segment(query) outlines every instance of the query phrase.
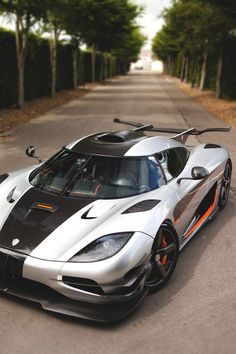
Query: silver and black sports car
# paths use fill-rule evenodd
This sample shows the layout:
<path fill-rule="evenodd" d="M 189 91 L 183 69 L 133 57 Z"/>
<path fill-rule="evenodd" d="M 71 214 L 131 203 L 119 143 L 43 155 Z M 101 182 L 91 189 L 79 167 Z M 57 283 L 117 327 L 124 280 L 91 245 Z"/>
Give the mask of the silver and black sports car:
<path fill-rule="evenodd" d="M 129 124 L 133 126 L 132 130 L 98 133 L 85 137 L 65 147 L 44 163 L 19 171 L 0 175 L 0 290 L 4 292 L 40 303 L 44 309 L 65 314 L 94 320 L 107 322 L 119 320 L 131 312 L 149 291 L 161 288 L 170 278 L 176 266 L 179 252 L 204 224 L 226 205 L 229 193 L 232 165 L 229 154 L 223 147 L 213 144 L 200 144 L 194 148 L 184 144 L 188 135 L 197 135 L 211 131 L 229 131 L 221 128 L 198 131 L 194 128 L 184 131 L 177 129 L 159 129 L 152 126 L 115 119 L 116 123 Z M 174 137 L 150 136 L 150 132 L 173 133 Z M 33 146 L 26 149 L 27 155 L 36 158 Z"/>

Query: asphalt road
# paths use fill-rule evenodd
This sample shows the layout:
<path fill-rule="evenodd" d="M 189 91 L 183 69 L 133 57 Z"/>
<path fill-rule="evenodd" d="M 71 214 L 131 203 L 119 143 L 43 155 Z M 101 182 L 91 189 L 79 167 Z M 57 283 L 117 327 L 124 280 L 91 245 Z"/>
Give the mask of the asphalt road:
<path fill-rule="evenodd" d="M 126 320 L 116 325 L 101 325 L 44 312 L 38 305 L 0 294 L 0 354 L 21 353 L 82 353 L 126 354 L 161 353 L 202 353 L 236 353 L 236 259 L 235 255 L 236 241 L 236 197 L 236 173 L 234 169 L 232 187 L 228 206 L 217 218 L 202 229 L 181 253 L 174 276 L 164 289 L 146 298 L 138 309 Z M 1 173 L 32 164 L 32 160 L 24 156 L 24 151 L 27 145 L 34 144 L 41 158 L 46 158 L 71 141 L 90 133 L 98 131 L 115 130 L 123 128 L 112 123 L 114 117 L 133 119 L 146 123 L 152 123 L 156 126 L 207 128 L 225 125 L 205 111 L 177 88 L 173 82 L 153 74 L 137 73 L 114 80 L 98 88 L 78 101 L 74 101 L 24 125 L 10 131 L 0 138 L 0 169 Z M 229 150 L 236 164 L 236 131 L 226 134 L 207 134 L 200 140 L 224 144 Z M 191 139 L 191 143 L 197 143 L 196 139 Z"/>

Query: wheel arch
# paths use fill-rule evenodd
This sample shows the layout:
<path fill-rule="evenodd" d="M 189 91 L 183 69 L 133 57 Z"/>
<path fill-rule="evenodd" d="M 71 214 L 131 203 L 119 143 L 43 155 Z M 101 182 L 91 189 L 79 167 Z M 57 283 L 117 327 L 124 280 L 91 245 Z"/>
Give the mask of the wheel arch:
<path fill-rule="evenodd" d="M 155 242 L 155 241 L 157 238 L 159 231 L 162 226 L 166 226 L 167 227 L 175 234 L 178 245 L 179 248 L 179 239 L 178 234 L 174 226 L 172 221 L 170 220 L 172 219 L 165 219 L 161 224 L 158 229 L 156 233 L 156 235 L 154 239 L 153 246 Z"/>

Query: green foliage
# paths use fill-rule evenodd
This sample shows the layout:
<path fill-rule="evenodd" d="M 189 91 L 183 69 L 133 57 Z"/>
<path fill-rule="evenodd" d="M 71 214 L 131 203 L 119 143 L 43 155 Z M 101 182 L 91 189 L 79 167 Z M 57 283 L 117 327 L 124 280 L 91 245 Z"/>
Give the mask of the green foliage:
<path fill-rule="evenodd" d="M 21 21 L 23 21 L 23 27 L 28 27 L 32 26 L 35 22 L 37 20 L 43 16 L 44 11 L 47 4 L 48 0 L 39 0 L 41 1 L 35 0 L 0 0 L 0 12 L 6 14 L 13 14 L 21 18 Z"/>
<path fill-rule="evenodd" d="M 78 75 L 79 79 L 79 83 L 82 84 L 88 82 L 92 82 L 91 63 L 91 55 L 92 55 L 90 51 L 85 51 L 80 53 L 80 58 L 78 66 L 79 66 L 79 73 Z M 108 77 L 108 74 L 105 78 L 104 65 L 104 56 L 100 53 L 97 54 L 96 67 L 96 81 L 101 81 Z"/>
<path fill-rule="evenodd" d="M 217 69 L 220 57 L 225 64 L 223 68 L 223 86 L 225 94 L 230 96 L 234 95 L 236 85 L 233 92 L 234 63 L 236 59 L 232 44 L 234 40 L 232 37 L 235 33 L 236 23 L 236 4 L 235 0 L 228 0 L 224 1 L 218 0 L 175 0 L 169 9 L 165 10 L 164 14 L 165 24 L 160 32 L 157 33 L 153 40 L 152 48 L 155 55 L 165 63 L 165 67 L 168 73 L 180 77 L 184 61 L 184 58 L 188 58 L 188 75 L 185 79 L 199 84 L 201 75 L 201 67 L 204 55 L 208 56 L 207 63 L 206 88 L 216 89 L 216 82 L 220 80 L 217 76 Z M 231 43 L 232 48 L 228 44 Z"/>
<path fill-rule="evenodd" d="M 128 0 L 9 0 L 0 0 L 0 14 L 5 14 L 14 19 L 16 27 L 15 40 L 15 50 L 13 45 L 14 41 L 13 34 L 7 34 L 9 43 L 3 39 L 0 48 L 9 45 L 12 49 L 1 53 L 0 86 L 5 85 L 5 92 L 0 99 L 0 106 L 16 103 L 16 86 L 18 81 L 18 106 L 22 107 L 24 100 L 24 93 L 26 100 L 48 94 L 51 87 L 51 96 L 55 95 L 55 85 L 57 90 L 76 87 L 76 68 L 78 64 L 78 82 L 91 81 L 91 74 L 96 81 L 101 81 L 116 74 L 126 73 L 132 61 L 136 61 L 145 39 L 134 22 L 143 9 Z M 37 38 L 30 35 L 30 31 L 35 30 L 35 24 L 43 30 L 51 34 L 49 45 L 46 40 Z M 91 71 L 91 52 L 82 53 L 78 48 L 81 41 L 93 48 L 93 70 L 96 64 L 96 70 Z M 61 43 L 57 46 L 59 36 L 63 31 L 71 36 L 71 45 L 65 45 Z M 76 51 L 80 51 L 76 62 Z M 3 31 L 0 35 L 0 40 L 4 36 Z M 6 69 L 8 61 L 10 69 Z M 8 55 L 11 60 L 6 60 Z M 18 73 L 15 72 L 18 66 Z"/>
<path fill-rule="evenodd" d="M 225 50 L 225 56 L 224 77 L 224 83 L 223 83 L 225 95 L 232 98 L 236 99 L 236 64 L 235 66 L 236 60 L 236 38 L 234 37 L 227 42 Z"/>
<path fill-rule="evenodd" d="M 84 40 L 89 46 L 95 45 L 96 48 L 101 51 L 106 52 L 119 47 L 120 43 L 122 40 L 123 36 L 128 34 L 133 30 L 134 22 L 140 12 L 140 8 L 126 0 L 83 0 L 83 10 L 80 9 L 80 18 L 79 20 L 81 28 L 81 33 Z"/>
<path fill-rule="evenodd" d="M 39 97 L 50 95 L 51 76 L 49 44 L 47 40 L 31 35 L 29 41 L 29 46 L 26 58 L 25 83 L 25 92 L 26 100 L 30 100 Z M 15 42 L 15 38 L 14 33 L 4 30 L 0 30 L 0 108 L 15 104 L 17 103 L 17 68 Z M 59 42 L 58 47 L 58 59 L 57 82 L 57 91 L 73 88 L 72 50 L 71 45 Z M 86 82 L 91 82 L 91 52 L 79 50 L 78 59 L 78 84 L 82 85 Z M 105 79 L 104 60 L 104 56 L 99 53 L 96 64 L 96 80 Z M 113 75 L 117 74 L 114 58 L 113 60 Z M 109 73 L 106 74 L 107 78 Z"/>
<path fill-rule="evenodd" d="M 17 99 L 17 71 L 15 43 L 15 38 L 14 33 L 10 33 L 4 30 L 0 30 L 0 64 L 1 62 L 0 69 L 0 107 L 10 105 L 16 103 Z"/>
<path fill-rule="evenodd" d="M 122 62 L 122 60 L 129 63 L 137 61 L 140 53 L 141 48 L 145 42 L 146 38 L 141 32 L 138 28 L 134 28 L 132 31 L 123 37 L 122 42 L 118 48 L 113 50 L 112 52 L 115 57 L 120 59 Z"/>
<path fill-rule="evenodd" d="M 225 25 L 226 20 L 219 10 L 205 1 L 201 4 L 201 0 L 181 0 L 174 2 L 173 6 L 164 13 L 165 24 L 162 30 L 154 37 L 153 44 L 153 50 L 156 55 L 164 61 L 169 56 L 175 55 L 179 53 L 192 56 L 200 55 L 204 51 L 206 47 L 210 50 L 214 50 L 220 40 L 222 29 Z"/>

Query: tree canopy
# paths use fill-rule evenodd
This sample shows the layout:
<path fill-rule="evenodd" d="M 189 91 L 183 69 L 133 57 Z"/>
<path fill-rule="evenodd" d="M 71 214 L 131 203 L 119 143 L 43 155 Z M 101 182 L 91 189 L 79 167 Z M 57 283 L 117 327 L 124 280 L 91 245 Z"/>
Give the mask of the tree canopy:
<path fill-rule="evenodd" d="M 219 89 L 217 95 L 222 96 L 220 81 L 222 80 L 224 59 L 224 48 L 227 41 L 236 27 L 236 2 L 233 0 L 219 1 L 221 0 L 175 0 L 170 8 L 165 10 L 163 14 L 165 23 L 161 31 L 157 33 L 153 40 L 152 50 L 157 56 L 166 63 L 174 60 L 182 56 L 184 61 L 183 67 L 187 66 L 187 61 L 194 58 L 202 62 L 206 67 L 207 56 L 211 53 L 215 53 L 218 58 L 218 72 L 216 81 Z M 188 74 L 188 69 L 185 69 L 186 75 Z"/>
<path fill-rule="evenodd" d="M 34 0 L 0 0 L 0 14 L 6 14 L 14 18 L 16 31 L 16 46 L 18 66 L 19 96 L 19 106 L 21 107 L 24 101 L 24 79 L 25 59 L 28 46 L 28 39 L 30 31 L 33 31 L 35 23 L 41 24 L 44 32 L 50 34 L 50 39 L 51 75 L 52 79 L 51 86 L 51 95 L 54 96 L 56 91 L 57 49 L 57 44 L 62 32 L 70 36 L 73 47 L 74 85 L 76 87 L 77 80 L 76 75 L 77 67 L 76 50 L 81 42 L 85 43 L 88 47 L 92 48 L 92 62 L 93 80 L 95 80 L 96 58 L 96 52 L 107 53 L 124 61 L 127 63 L 137 58 L 139 52 L 144 41 L 144 38 L 137 27 L 136 20 L 138 15 L 142 12 L 142 8 L 127 0 Z"/>

